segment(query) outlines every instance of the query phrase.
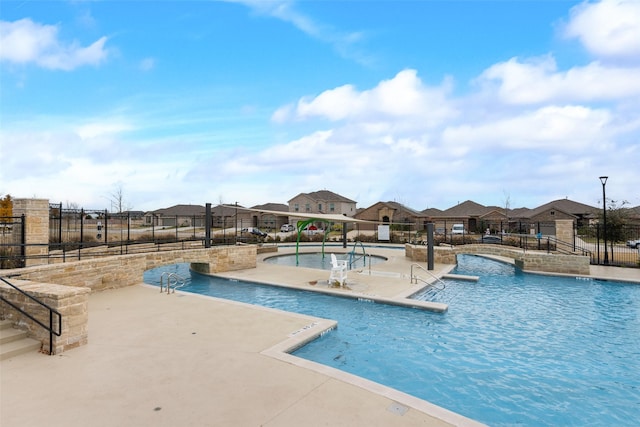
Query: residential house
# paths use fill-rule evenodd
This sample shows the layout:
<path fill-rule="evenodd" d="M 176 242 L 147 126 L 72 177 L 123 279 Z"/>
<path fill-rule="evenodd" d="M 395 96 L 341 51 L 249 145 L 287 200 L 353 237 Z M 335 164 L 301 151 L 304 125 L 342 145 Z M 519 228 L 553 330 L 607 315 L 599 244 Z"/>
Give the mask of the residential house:
<path fill-rule="evenodd" d="M 148 212 L 144 216 L 144 225 L 151 226 L 169 227 L 194 226 L 202 227 L 205 223 L 205 207 L 198 205 L 190 205 L 180 204 L 171 207 Z"/>
<path fill-rule="evenodd" d="M 499 231 L 500 224 L 506 220 L 505 209 L 495 206 L 484 206 L 470 200 L 464 202 L 443 211 L 436 212 L 432 212 L 430 216 L 431 220 L 435 225 L 436 233 L 440 234 L 445 233 L 450 233 L 453 224 L 463 224 L 466 231 L 470 233 L 484 232 L 488 228 L 493 231 Z"/>
<path fill-rule="evenodd" d="M 251 209 L 271 211 L 271 212 L 251 212 L 251 226 L 266 230 L 280 230 L 281 225 L 289 223 L 289 208 L 287 204 L 273 203 L 264 204 L 253 206 Z M 273 212 L 282 212 L 282 214 L 274 214 Z"/>
<path fill-rule="evenodd" d="M 429 216 L 436 225 L 436 230 L 445 230 L 448 234 L 453 224 L 464 224 L 465 230 L 471 233 L 479 233 L 489 229 L 491 233 L 506 231 L 521 233 L 534 233 L 541 232 L 547 235 L 555 235 L 555 220 L 569 219 L 573 221 L 576 226 L 587 225 L 594 218 L 597 208 L 567 199 L 560 199 L 545 204 L 533 209 L 525 208 L 508 209 L 504 207 L 492 206 L 485 206 L 469 200 L 438 213 L 434 213 Z"/>
<path fill-rule="evenodd" d="M 252 213 L 243 209 L 236 209 L 239 208 L 243 208 L 243 206 L 225 205 L 221 204 L 211 208 L 212 222 L 212 226 L 214 229 L 239 228 L 254 226 L 252 223 Z"/>
<path fill-rule="evenodd" d="M 350 199 L 327 190 L 323 190 L 310 193 L 301 193 L 288 201 L 288 209 L 290 218 L 295 218 L 295 213 L 314 214 L 312 213 L 333 214 L 344 215 L 352 217 L 356 214 L 356 202 Z"/>
<path fill-rule="evenodd" d="M 373 224 L 359 224 L 359 229 L 364 230 L 375 230 L 378 224 L 391 224 L 399 227 L 406 226 L 413 231 L 422 230 L 426 228 L 426 224 L 431 219 L 424 212 L 420 212 L 393 201 L 387 202 L 378 202 L 367 208 L 359 210 L 355 217 L 358 219 L 370 221 Z"/>
<path fill-rule="evenodd" d="M 589 225 L 597 216 L 597 208 L 565 198 L 549 202 L 533 209 L 520 208 L 509 212 L 509 216 L 510 228 L 521 233 L 529 233 L 540 232 L 545 235 L 555 235 L 555 220 L 572 220 L 575 227 L 579 227 Z"/>

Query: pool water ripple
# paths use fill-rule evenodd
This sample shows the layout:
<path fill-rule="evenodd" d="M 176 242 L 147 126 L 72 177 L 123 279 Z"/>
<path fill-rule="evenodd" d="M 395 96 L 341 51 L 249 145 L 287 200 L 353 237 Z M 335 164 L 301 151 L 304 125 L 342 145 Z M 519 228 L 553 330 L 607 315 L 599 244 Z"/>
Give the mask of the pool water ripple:
<path fill-rule="evenodd" d="M 191 286 L 200 293 L 338 320 L 337 328 L 296 351 L 295 355 L 329 365 L 395 388 L 493 426 L 597 426 L 602 425 L 635 426 L 640 416 L 640 287 L 636 285 L 523 274 L 508 265 L 472 256 L 461 256 L 455 273 L 481 276 L 478 283 L 448 281 L 445 291 L 437 293 L 435 298 L 450 303 L 449 311 L 443 314 L 272 287 L 226 281 L 195 275 Z"/>

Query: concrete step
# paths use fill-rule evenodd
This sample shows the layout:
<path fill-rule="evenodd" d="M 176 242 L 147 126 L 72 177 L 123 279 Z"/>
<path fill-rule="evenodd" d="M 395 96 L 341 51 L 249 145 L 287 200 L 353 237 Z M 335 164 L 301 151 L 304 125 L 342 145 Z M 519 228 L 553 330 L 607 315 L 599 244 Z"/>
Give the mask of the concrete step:
<path fill-rule="evenodd" d="M 28 337 L 26 332 L 13 327 L 12 322 L 8 321 L 0 321 L 0 360 L 4 360 L 18 355 L 33 351 L 38 351 L 41 347 L 41 343 L 38 341 Z"/>

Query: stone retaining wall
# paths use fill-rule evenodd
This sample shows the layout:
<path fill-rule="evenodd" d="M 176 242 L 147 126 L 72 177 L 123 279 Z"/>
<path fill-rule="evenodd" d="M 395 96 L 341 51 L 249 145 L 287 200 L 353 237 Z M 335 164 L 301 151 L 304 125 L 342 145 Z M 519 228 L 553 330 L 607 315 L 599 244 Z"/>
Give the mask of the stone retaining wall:
<path fill-rule="evenodd" d="M 250 244 L 242 246 L 223 246 L 208 248 L 154 252 L 116 256 L 110 256 L 58 264 L 42 265 L 18 269 L 2 270 L 2 275 L 13 278 L 32 281 L 78 287 L 86 287 L 94 291 L 124 287 L 142 282 L 144 271 L 163 265 L 182 263 L 203 264 L 197 268 L 202 272 L 213 273 L 250 268 L 255 268 L 257 251 L 256 246 Z"/>
<path fill-rule="evenodd" d="M 86 344 L 88 340 L 88 297 L 91 291 L 86 288 L 82 288 L 20 280 L 11 280 L 11 283 L 38 299 L 62 315 L 61 336 L 53 335 L 52 352 L 56 354 Z M 7 304 L 0 304 L 0 318 L 7 320 L 12 320 L 18 329 L 28 330 L 28 336 L 42 342 L 41 352 L 49 353 L 49 332 L 34 321 L 23 315 Z M 3 282 L 0 286 L 0 293 L 3 297 L 27 312 L 45 325 L 49 325 L 49 311 L 29 298 L 18 292 Z M 54 316 L 53 321 L 57 322 L 57 316 Z M 57 330 L 57 323 L 54 324 L 54 330 Z"/>
<path fill-rule="evenodd" d="M 434 247 L 435 263 L 456 264 L 456 254 L 484 254 L 512 258 L 517 266 L 523 270 L 528 271 L 584 275 L 590 274 L 590 261 L 588 256 L 549 253 L 538 251 L 525 250 L 500 245 L 478 244 L 470 244 L 450 247 Z M 405 256 L 418 262 L 427 262 L 427 247 L 422 245 L 416 245 L 406 244 L 405 249 Z"/>
<path fill-rule="evenodd" d="M 141 283 L 146 270 L 165 265 L 180 263 L 191 263 L 193 269 L 203 273 L 216 273 L 257 267 L 257 249 L 255 245 L 242 245 L 186 250 L 167 251 L 107 257 L 58 264 L 42 265 L 18 269 L 2 270 L 2 274 L 13 284 L 61 313 L 62 317 L 62 335 L 58 337 L 54 336 L 53 345 L 54 353 L 58 353 L 87 343 L 88 301 L 90 292 L 123 287 Z M 6 304 L 0 304 L 0 319 L 12 319 L 18 328 L 28 330 L 29 336 L 41 341 L 43 350 L 48 352 L 49 342 L 49 333 L 38 324 Z M 7 285 L 1 284 L 0 292 L 3 297 L 20 307 L 45 324 L 49 323 L 48 312 L 31 300 Z"/>

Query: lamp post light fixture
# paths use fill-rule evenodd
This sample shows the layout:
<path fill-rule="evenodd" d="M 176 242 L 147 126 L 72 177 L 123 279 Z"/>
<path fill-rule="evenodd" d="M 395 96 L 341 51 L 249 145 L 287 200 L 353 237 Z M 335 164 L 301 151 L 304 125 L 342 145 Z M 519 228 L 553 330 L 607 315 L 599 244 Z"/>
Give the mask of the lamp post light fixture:
<path fill-rule="evenodd" d="M 604 236 L 604 264 L 607 265 L 609 264 L 607 246 L 607 230 L 606 207 L 606 200 L 605 187 L 608 177 L 606 176 L 600 176 L 599 178 L 602 184 L 603 194 L 603 216 L 604 228 L 603 232 Z"/>

